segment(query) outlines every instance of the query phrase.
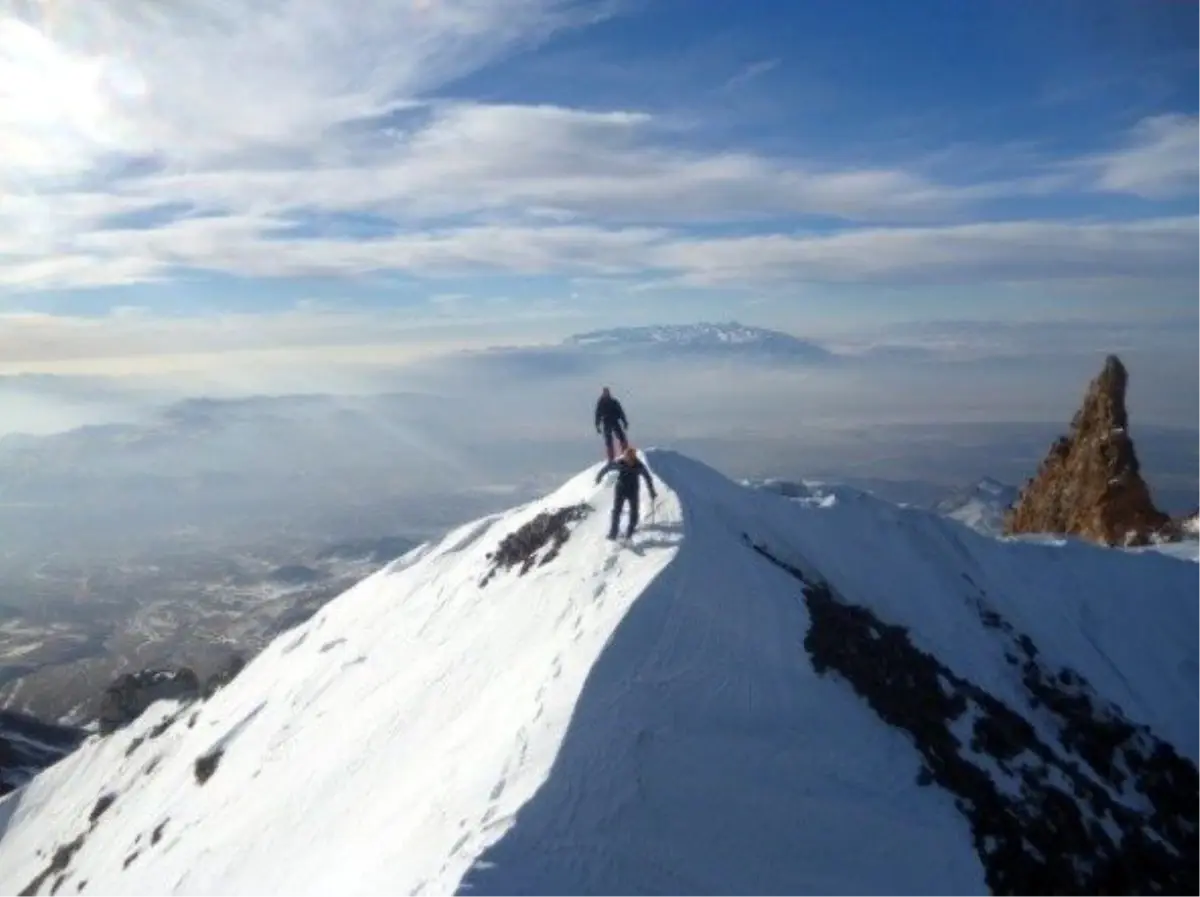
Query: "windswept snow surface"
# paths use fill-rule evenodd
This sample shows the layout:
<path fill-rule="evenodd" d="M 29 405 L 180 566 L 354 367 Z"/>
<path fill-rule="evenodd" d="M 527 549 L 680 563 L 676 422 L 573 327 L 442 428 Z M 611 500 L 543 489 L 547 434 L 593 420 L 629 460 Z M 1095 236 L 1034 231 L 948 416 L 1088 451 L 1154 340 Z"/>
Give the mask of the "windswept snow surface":
<path fill-rule="evenodd" d="M 741 486 L 684 455 L 653 449 L 645 453 L 660 494 L 631 547 L 605 541 L 612 483 L 594 484 L 595 466 L 540 501 L 463 526 L 440 542 L 416 549 L 340 596 L 303 625 L 281 636 L 209 701 L 182 706 L 161 701 L 128 728 L 89 743 L 0 804 L 0 890 L 66 894 L 263 893 L 987 893 L 983 867 L 951 794 L 916 782 L 920 759 L 907 735 L 884 724 L 842 679 L 815 674 L 803 644 L 810 617 L 793 578 L 746 546 L 744 534 L 890 621 L 911 627 L 912 640 L 959 674 L 1018 707 L 1027 701 L 994 633 L 982 625 L 966 597 L 966 574 L 1047 657 L 1080 671 L 1099 692 L 1195 762 L 1197 755 L 1197 565 L 1159 554 L 993 540 L 925 511 L 898 508 L 864 494 L 793 499 Z M 500 540 L 538 516 L 583 501 L 594 507 L 546 563 L 497 571 L 482 587 Z M 195 762 L 220 750 L 215 766 L 201 784 Z"/>

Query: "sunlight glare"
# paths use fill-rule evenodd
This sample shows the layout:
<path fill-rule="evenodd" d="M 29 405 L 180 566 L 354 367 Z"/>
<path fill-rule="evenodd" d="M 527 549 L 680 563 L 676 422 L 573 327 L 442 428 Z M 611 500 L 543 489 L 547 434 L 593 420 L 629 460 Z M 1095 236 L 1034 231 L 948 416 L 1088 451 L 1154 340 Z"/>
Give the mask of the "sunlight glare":
<path fill-rule="evenodd" d="M 28 176 L 68 174 L 86 170 L 97 154 L 113 147 L 120 141 L 121 120 L 117 100 L 142 94 L 141 81 L 112 59 L 75 55 L 31 24 L 11 17 L 0 19 L 0 177 L 6 181 Z"/>

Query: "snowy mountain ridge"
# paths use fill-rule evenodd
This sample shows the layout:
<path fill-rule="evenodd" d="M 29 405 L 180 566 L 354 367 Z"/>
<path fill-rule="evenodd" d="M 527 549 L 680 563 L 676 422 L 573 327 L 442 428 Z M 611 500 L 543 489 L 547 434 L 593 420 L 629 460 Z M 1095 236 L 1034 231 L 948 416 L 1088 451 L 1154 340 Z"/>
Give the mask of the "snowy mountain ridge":
<path fill-rule="evenodd" d="M 156 703 L 131 725 L 87 744 L 0 803 L 0 889 L 10 893 L 746 893 L 1036 893 L 1074 891 L 1195 893 L 1197 873 L 1197 563 L 1063 541 L 996 540 L 922 510 L 900 508 L 863 493 L 788 497 L 738 484 L 685 455 L 651 449 L 644 454 L 660 492 L 631 546 L 605 542 L 611 487 L 590 467 L 541 500 L 472 522 L 395 560 L 274 641 L 208 701 Z"/>
<path fill-rule="evenodd" d="M 1003 533 L 1005 517 L 1009 509 L 1019 496 L 1018 488 L 985 476 L 970 487 L 959 490 L 936 504 L 935 510 L 972 528 L 988 534 L 999 535 Z"/>
<path fill-rule="evenodd" d="M 701 322 L 683 325 L 655 325 L 613 328 L 582 333 L 567 338 L 566 342 L 578 345 L 621 342 L 686 344 L 691 345 L 699 343 L 742 343 L 761 342 L 789 336 L 779 331 L 745 325 L 733 321 L 723 323 Z"/>
<path fill-rule="evenodd" d="M 732 322 L 704 322 L 682 325 L 656 325 L 621 327 L 576 334 L 564 339 L 563 346 L 594 351 L 618 352 L 663 351 L 727 355 L 734 354 L 740 357 L 782 357 L 812 360 L 833 360 L 834 353 L 822 345 L 781 331 Z"/>

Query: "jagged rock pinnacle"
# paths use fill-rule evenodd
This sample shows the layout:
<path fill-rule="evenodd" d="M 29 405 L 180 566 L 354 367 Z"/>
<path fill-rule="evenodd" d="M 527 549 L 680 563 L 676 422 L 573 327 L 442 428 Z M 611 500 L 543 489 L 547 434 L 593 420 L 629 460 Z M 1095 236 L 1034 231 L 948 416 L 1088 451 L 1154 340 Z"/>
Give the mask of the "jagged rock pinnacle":
<path fill-rule="evenodd" d="M 1128 432 L 1128 416 L 1126 407 L 1127 369 L 1117 356 L 1109 354 L 1099 375 L 1091 382 L 1080 407 L 1071 422 L 1070 434 L 1055 441 L 1035 477 L 1027 482 L 1006 521 L 1006 533 L 1070 533 L 1109 545 L 1143 544 L 1169 524 L 1170 518 L 1155 507 L 1146 484 L 1142 479 L 1133 441 Z"/>

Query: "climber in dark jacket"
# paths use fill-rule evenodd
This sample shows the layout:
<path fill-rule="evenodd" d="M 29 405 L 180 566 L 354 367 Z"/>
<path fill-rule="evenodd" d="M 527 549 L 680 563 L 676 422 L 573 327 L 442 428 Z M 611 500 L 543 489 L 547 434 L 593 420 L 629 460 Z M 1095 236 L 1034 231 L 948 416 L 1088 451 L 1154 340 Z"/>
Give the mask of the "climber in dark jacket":
<path fill-rule="evenodd" d="M 614 456 L 613 438 L 615 434 L 623 452 L 628 448 L 628 441 L 625 434 L 625 430 L 629 425 L 620 402 L 612 396 L 608 387 L 604 387 L 595 407 L 595 427 L 597 433 L 603 433 L 606 450 L 606 455 L 609 462 L 613 462 Z"/>
<path fill-rule="evenodd" d="M 610 471 L 616 470 L 618 475 L 616 481 L 610 528 L 607 538 L 611 540 L 617 538 L 621 512 L 624 504 L 629 503 L 629 518 L 626 531 L 626 539 L 631 538 L 637 525 L 639 517 L 639 506 L 640 478 L 645 479 L 652 501 L 656 499 L 656 490 L 649 472 L 638 456 L 634 448 L 627 446 L 619 460 L 611 460 L 602 467 L 596 476 L 596 484 Z"/>

